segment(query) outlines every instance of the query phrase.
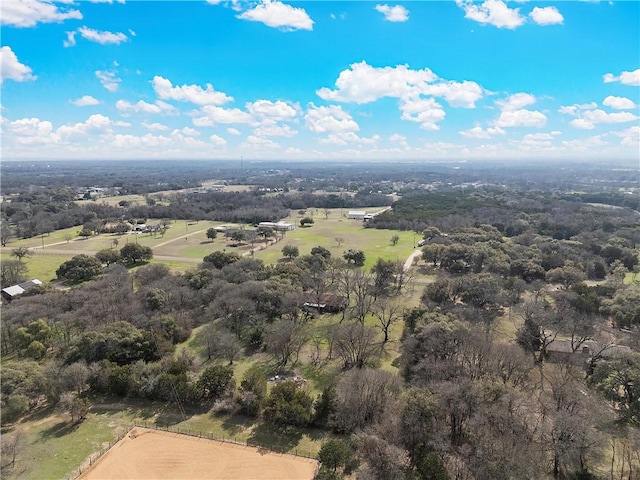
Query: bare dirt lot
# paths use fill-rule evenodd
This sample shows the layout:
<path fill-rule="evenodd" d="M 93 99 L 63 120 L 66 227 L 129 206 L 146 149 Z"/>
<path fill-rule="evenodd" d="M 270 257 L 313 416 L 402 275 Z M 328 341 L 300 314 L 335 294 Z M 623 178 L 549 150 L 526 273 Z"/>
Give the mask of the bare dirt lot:
<path fill-rule="evenodd" d="M 116 479 L 186 479 L 263 480 L 312 480 L 319 464 L 315 460 L 283 454 L 278 454 L 251 447 L 173 433 L 135 427 L 96 463 L 79 477 L 81 480 Z"/>

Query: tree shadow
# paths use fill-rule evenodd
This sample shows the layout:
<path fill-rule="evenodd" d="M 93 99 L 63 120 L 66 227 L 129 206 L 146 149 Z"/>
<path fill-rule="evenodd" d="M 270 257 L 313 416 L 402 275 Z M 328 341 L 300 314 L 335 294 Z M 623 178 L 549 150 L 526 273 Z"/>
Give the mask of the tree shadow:
<path fill-rule="evenodd" d="M 72 421 L 61 421 L 50 427 L 40 432 L 41 441 L 46 441 L 53 438 L 57 438 L 65 436 L 76 431 L 79 427 L 82 422 L 78 421 L 70 422 Z"/>
<path fill-rule="evenodd" d="M 263 447 L 272 451 L 283 452 L 287 452 L 296 447 L 302 438 L 304 432 L 300 429 L 290 428 L 277 428 L 268 424 L 261 423 L 253 430 L 251 436 L 248 438 L 247 443 L 254 446 Z"/>
<path fill-rule="evenodd" d="M 234 437 L 244 431 L 252 427 L 256 422 L 256 419 L 240 415 L 229 415 L 222 423 L 223 428 L 230 436 Z M 217 414 L 213 414 L 214 416 Z"/>

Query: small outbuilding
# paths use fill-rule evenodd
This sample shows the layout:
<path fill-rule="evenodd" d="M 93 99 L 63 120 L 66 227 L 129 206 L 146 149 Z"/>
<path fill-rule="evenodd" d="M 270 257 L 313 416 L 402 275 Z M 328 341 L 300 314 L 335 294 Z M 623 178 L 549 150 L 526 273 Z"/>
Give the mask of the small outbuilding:
<path fill-rule="evenodd" d="M 366 211 L 352 210 L 351 209 L 348 213 L 348 219 L 364 220 L 367 215 Z"/>
<path fill-rule="evenodd" d="M 15 298 L 21 295 L 31 288 L 35 286 L 44 284 L 39 280 L 37 279 L 33 279 L 28 281 L 2 289 L 1 294 L 4 299 L 9 302 Z"/>

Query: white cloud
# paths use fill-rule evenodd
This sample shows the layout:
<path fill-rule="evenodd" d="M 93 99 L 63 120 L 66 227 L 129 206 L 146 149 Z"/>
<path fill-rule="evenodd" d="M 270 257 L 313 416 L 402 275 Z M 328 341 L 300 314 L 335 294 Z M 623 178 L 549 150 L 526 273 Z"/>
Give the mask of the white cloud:
<path fill-rule="evenodd" d="M 585 110 L 589 110 L 597 108 L 597 104 L 594 102 L 586 104 L 576 104 L 568 106 L 561 106 L 558 110 L 559 113 L 567 114 L 575 116 L 579 115 L 581 111 Z"/>
<path fill-rule="evenodd" d="M 172 136 L 179 135 L 183 135 L 189 137 L 193 137 L 201 135 L 199 134 L 201 133 L 197 130 L 186 126 L 180 130 L 176 129 L 173 130 L 171 134 Z"/>
<path fill-rule="evenodd" d="M 159 101 L 154 104 L 149 103 L 141 100 L 134 104 L 126 100 L 118 100 L 115 105 L 117 109 L 123 112 L 132 112 L 139 113 L 141 112 L 146 113 L 157 114 L 173 110 L 172 106 L 164 102 Z"/>
<path fill-rule="evenodd" d="M 584 129 L 593 129 L 598 124 L 609 124 L 624 123 L 636 120 L 640 117 L 629 112 L 618 112 L 608 113 L 600 109 L 593 110 L 584 111 L 581 117 L 570 122 L 574 127 Z"/>
<path fill-rule="evenodd" d="M 618 76 L 613 75 L 615 74 L 610 73 L 604 74 L 603 79 L 604 83 L 619 82 L 626 85 L 636 86 L 640 86 L 640 68 L 630 72 L 628 71 L 624 71 Z"/>
<path fill-rule="evenodd" d="M 71 9 L 61 9 L 51 1 L 43 0 L 8 0 L 3 2 L 2 7 L 2 14 L 0 18 L 1 25 L 9 25 L 19 27 L 32 27 L 39 23 L 61 22 L 68 19 L 82 19 L 82 15 L 80 11 Z"/>
<path fill-rule="evenodd" d="M 6 78 L 19 82 L 30 81 L 38 78 L 32 74 L 32 69 L 26 65 L 20 63 L 16 55 L 9 46 L 4 46 L 0 48 L 0 84 L 2 84 Z"/>
<path fill-rule="evenodd" d="M 110 118 L 101 114 L 96 114 L 89 117 L 86 122 L 81 122 L 71 125 L 65 125 L 57 128 L 56 133 L 62 142 L 72 142 L 91 134 L 99 134 L 108 132 L 112 129 L 113 123 Z"/>
<path fill-rule="evenodd" d="M 265 0 L 253 8 L 242 13 L 237 17 L 245 20 L 261 22 L 270 27 L 279 28 L 286 31 L 301 30 L 312 30 L 314 22 L 303 8 L 297 8 L 283 3 L 276 0 Z"/>
<path fill-rule="evenodd" d="M 246 103 L 246 108 L 249 113 L 255 117 L 259 118 L 268 119 L 275 121 L 285 121 L 290 120 L 297 116 L 299 109 L 298 105 L 293 106 L 283 101 L 272 102 L 268 100 L 256 100 L 258 101 Z"/>
<path fill-rule="evenodd" d="M 607 96 L 603 101 L 603 105 L 616 109 L 621 110 L 635 109 L 638 106 L 630 99 L 625 97 Z"/>
<path fill-rule="evenodd" d="M 506 100 L 498 100 L 494 103 L 500 107 L 501 111 L 514 111 L 522 109 L 526 106 L 534 104 L 536 100 L 535 96 L 530 94 L 524 93 L 517 93 L 509 96 Z"/>
<path fill-rule="evenodd" d="M 402 113 L 401 119 L 405 120 L 420 123 L 421 128 L 428 130 L 438 130 L 439 126 L 436 124 L 445 118 L 446 114 L 441 105 L 431 98 L 414 98 L 404 100 L 400 106 Z"/>
<path fill-rule="evenodd" d="M 359 127 L 350 114 L 344 111 L 341 106 L 334 105 L 317 107 L 311 103 L 305 116 L 306 125 L 309 130 L 316 133 L 332 133 L 354 131 L 358 131 Z"/>
<path fill-rule="evenodd" d="M 165 131 L 169 130 L 169 127 L 165 125 L 158 123 L 151 123 L 143 122 L 142 125 L 145 128 L 152 131 Z"/>
<path fill-rule="evenodd" d="M 277 143 L 263 137 L 258 137 L 253 135 L 249 135 L 246 140 L 242 145 L 242 147 L 251 149 L 260 150 L 266 149 L 271 150 L 279 149 L 282 147 Z"/>
<path fill-rule="evenodd" d="M 377 134 L 369 138 L 365 137 L 359 137 L 356 133 L 352 132 L 341 132 L 339 133 L 333 133 L 324 138 L 318 140 L 320 144 L 341 145 L 348 145 L 352 144 L 363 145 L 374 145 L 379 141 L 380 137 Z"/>
<path fill-rule="evenodd" d="M 369 65 L 365 61 L 352 64 L 349 69 L 342 71 L 335 83 L 336 91 L 325 87 L 316 92 L 319 97 L 328 101 L 356 102 L 360 104 L 372 102 L 384 97 L 400 98 L 405 96 L 418 94 L 427 83 L 435 81 L 438 77 L 429 69 L 419 70 L 412 70 L 406 65 L 400 65 L 393 67 L 376 68 Z"/>
<path fill-rule="evenodd" d="M 100 101 L 93 97 L 89 95 L 85 95 L 77 99 L 71 101 L 72 104 L 79 107 L 90 106 L 94 106 L 100 104 Z"/>
<path fill-rule="evenodd" d="M 8 136 L 15 138 L 16 142 L 21 145 L 37 145 L 51 143 L 56 139 L 52 136 L 53 128 L 52 122 L 46 121 L 42 121 L 38 118 L 24 118 L 15 121 L 3 123 L 3 133 Z"/>
<path fill-rule="evenodd" d="M 291 137 L 295 136 L 298 132 L 287 125 L 278 125 L 274 123 L 266 122 L 261 125 L 252 131 L 257 136 L 272 136 Z"/>
<path fill-rule="evenodd" d="M 409 15 L 409 11 L 405 7 L 398 5 L 392 7 L 388 5 L 384 4 L 380 4 L 375 6 L 376 10 L 384 15 L 386 21 L 393 22 L 404 22 L 408 20 Z"/>
<path fill-rule="evenodd" d="M 457 82 L 453 81 L 448 81 L 424 86 L 421 93 L 438 97 L 442 97 L 446 100 L 448 104 L 454 107 L 475 108 L 475 102 L 482 98 L 483 94 L 483 89 L 477 83 L 470 81 Z"/>
<path fill-rule="evenodd" d="M 546 25 L 563 24 L 564 18 L 557 8 L 553 6 L 547 7 L 534 7 L 529 15 L 536 24 L 541 25 Z"/>
<path fill-rule="evenodd" d="M 595 147 L 605 146 L 608 144 L 603 141 L 601 135 L 595 135 L 597 136 L 586 137 L 578 139 L 565 141 L 562 142 L 563 147 L 576 151 L 588 151 Z"/>
<path fill-rule="evenodd" d="M 66 32 L 67 38 L 63 43 L 65 47 L 70 47 L 75 46 L 76 43 L 75 36 L 77 32 L 81 37 L 87 40 L 104 45 L 111 44 L 117 45 L 128 40 L 128 38 L 124 33 L 120 32 L 115 33 L 107 31 L 100 31 L 83 26 L 76 30 L 77 31 Z"/>
<path fill-rule="evenodd" d="M 171 81 L 160 76 L 154 76 L 152 83 L 154 89 L 159 98 L 166 100 L 174 100 L 193 103 L 200 106 L 207 105 L 222 105 L 233 100 L 233 98 L 220 91 L 215 91 L 211 84 L 207 84 L 205 89 L 197 85 L 191 85 L 173 86 Z"/>
<path fill-rule="evenodd" d="M 193 124 L 197 126 L 212 126 L 218 123 L 227 124 L 251 124 L 255 122 L 252 116 L 248 113 L 237 108 L 227 109 L 212 105 L 205 105 L 198 111 L 204 115 L 193 119 Z"/>
<path fill-rule="evenodd" d="M 241 133 L 238 129 L 231 127 L 230 127 L 226 130 L 229 134 L 237 136 L 240 135 L 241 135 Z"/>
<path fill-rule="evenodd" d="M 519 12 L 518 8 L 511 9 L 501 0 L 486 0 L 480 5 L 474 3 L 470 0 L 456 0 L 456 2 L 465 12 L 465 17 L 480 23 L 493 25 L 499 28 L 515 29 L 525 23 L 525 18 Z"/>
<path fill-rule="evenodd" d="M 94 72 L 96 76 L 100 81 L 103 87 L 109 91 L 114 92 L 118 90 L 121 79 L 117 77 L 115 72 L 106 70 L 102 71 L 98 70 Z"/>
<path fill-rule="evenodd" d="M 619 143 L 623 146 L 635 147 L 636 153 L 640 147 L 640 126 L 635 125 L 624 130 L 617 132 L 613 134 L 623 139 Z"/>
<path fill-rule="evenodd" d="M 484 129 L 478 125 L 470 129 L 458 132 L 463 136 L 469 138 L 484 139 L 488 139 L 494 136 L 499 135 L 505 135 L 506 133 L 502 128 L 498 127 L 489 127 L 486 129 Z"/>
<path fill-rule="evenodd" d="M 209 137 L 210 142 L 214 145 L 214 146 L 219 147 L 225 146 L 227 143 L 225 139 L 217 135 L 213 134 Z"/>
<path fill-rule="evenodd" d="M 500 116 L 495 123 L 495 126 L 504 128 L 519 127 L 542 127 L 546 124 L 547 118 L 544 114 L 538 111 L 532 111 L 525 109 L 520 109 L 518 110 L 508 110 L 501 112 Z"/>

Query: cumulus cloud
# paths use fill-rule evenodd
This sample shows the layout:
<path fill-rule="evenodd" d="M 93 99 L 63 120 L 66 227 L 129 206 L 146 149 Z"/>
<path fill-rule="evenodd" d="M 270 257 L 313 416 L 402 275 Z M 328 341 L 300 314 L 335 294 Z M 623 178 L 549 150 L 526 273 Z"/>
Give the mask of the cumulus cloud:
<path fill-rule="evenodd" d="M 43 23 L 62 22 L 68 19 L 82 19 L 82 15 L 80 11 L 66 8 L 62 8 L 50 1 L 44 0 L 11 0 L 3 2 L 2 8 L 2 14 L 0 18 L 1 25 L 9 25 L 17 27 L 32 27 L 39 23 Z"/>
<path fill-rule="evenodd" d="M 534 104 L 536 101 L 535 95 L 520 92 L 512 95 L 503 100 L 498 100 L 494 103 L 503 111 L 513 111 L 522 109 L 526 106 Z"/>
<path fill-rule="evenodd" d="M 630 72 L 628 71 L 624 71 L 618 76 L 611 73 L 606 73 L 603 77 L 604 84 L 605 83 L 619 82 L 626 85 L 636 86 L 640 86 L 640 68 Z"/>
<path fill-rule="evenodd" d="M 65 47 L 71 47 L 76 45 L 75 35 L 78 34 L 83 38 L 90 41 L 104 45 L 112 44 L 117 45 L 128 40 L 128 38 L 124 33 L 120 32 L 115 33 L 107 31 L 100 31 L 83 26 L 74 31 L 66 32 L 67 38 L 63 43 Z"/>
<path fill-rule="evenodd" d="M 477 83 L 469 81 L 458 82 L 441 80 L 429 69 L 416 70 L 410 69 L 407 65 L 389 66 L 380 68 L 370 66 L 365 61 L 353 65 L 340 73 L 336 81 L 334 90 L 324 87 L 316 92 L 319 97 L 329 101 L 352 102 L 360 104 L 369 103 L 385 97 L 398 98 L 406 98 L 424 95 L 443 97 L 451 106 L 471 108 L 475 107 L 475 102 L 482 98 L 483 90 Z"/>
<path fill-rule="evenodd" d="M 309 130 L 315 133 L 333 133 L 353 131 L 358 131 L 359 127 L 350 114 L 344 111 L 341 106 L 333 105 L 318 107 L 311 103 L 305 116 L 306 125 Z"/>
<path fill-rule="evenodd" d="M 222 147 L 226 145 L 227 141 L 223 138 L 217 135 L 213 134 L 209 137 L 209 141 L 215 146 L 218 147 Z"/>
<path fill-rule="evenodd" d="M 227 109 L 213 105 L 206 105 L 201 108 L 199 112 L 202 116 L 193 118 L 192 122 L 196 126 L 205 127 L 212 126 L 216 124 L 250 124 L 254 123 L 253 117 L 248 113 L 237 108 Z"/>
<path fill-rule="evenodd" d="M 547 7 L 534 7 L 529 16 L 536 24 L 541 25 L 546 25 L 563 24 L 564 18 L 557 8 L 553 6 Z"/>
<path fill-rule="evenodd" d="M 127 112 L 159 114 L 165 112 L 171 111 L 175 108 L 165 102 L 158 101 L 153 104 L 141 100 L 134 104 L 126 100 L 118 100 L 115 105 L 118 110 L 122 112 Z"/>
<path fill-rule="evenodd" d="M 494 126 L 505 128 L 518 127 L 542 127 L 546 125 L 547 117 L 542 113 L 538 111 L 533 111 L 525 109 L 521 109 L 517 110 L 508 110 L 502 111 Z"/>
<path fill-rule="evenodd" d="M 256 118 L 269 119 L 275 121 L 285 121 L 290 120 L 296 117 L 299 111 L 299 105 L 292 105 L 286 102 L 278 100 L 279 101 L 274 102 L 267 100 L 258 100 L 254 102 L 247 102 L 246 107 L 247 111 Z"/>
<path fill-rule="evenodd" d="M 285 31 L 304 30 L 312 30 L 314 22 L 303 8 L 297 8 L 283 3 L 276 0 L 264 0 L 253 8 L 242 13 L 236 17 L 245 20 L 261 22 L 270 27 L 281 29 Z"/>
<path fill-rule="evenodd" d="M 196 105 L 222 105 L 233 100 L 233 98 L 220 91 L 215 91 L 212 85 L 208 83 L 205 89 L 197 85 L 191 85 L 173 86 L 171 81 L 160 76 L 154 76 L 152 83 L 154 89 L 159 98 L 166 100 L 174 100 L 192 103 Z"/>
<path fill-rule="evenodd" d="M 609 113 L 599 109 L 590 110 L 584 111 L 580 117 L 570 122 L 570 124 L 576 128 L 589 130 L 594 128 L 598 124 L 609 124 L 624 123 L 638 120 L 639 117 L 629 112 L 617 112 Z"/>
<path fill-rule="evenodd" d="M 603 101 L 603 105 L 614 109 L 623 110 L 633 109 L 638 106 L 630 99 L 625 97 L 607 96 Z"/>
<path fill-rule="evenodd" d="M 53 126 L 51 122 L 47 121 L 43 121 L 38 118 L 24 118 L 14 121 L 3 123 L 3 128 L 4 134 L 14 139 L 19 145 L 40 145 L 54 142 L 55 138 L 52 136 Z"/>
<path fill-rule="evenodd" d="M 376 10 L 384 15 L 386 21 L 393 22 L 404 22 L 408 20 L 409 16 L 409 11 L 404 7 L 400 5 L 393 6 L 393 7 L 386 4 L 379 4 L 375 6 Z"/>
<path fill-rule="evenodd" d="M 85 95 L 77 99 L 71 101 L 72 104 L 79 107 L 90 106 L 94 106 L 100 104 L 100 101 L 95 98 L 89 95 Z"/>
<path fill-rule="evenodd" d="M 419 123 L 421 128 L 428 130 L 438 130 L 439 126 L 436 124 L 445 118 L 446 114 L 441 105 L 431 98 L 415 98 L 404 100 L 401 104 L 400 108 L 402 112 L 401 118 L 404 120 Z"/>
<path fill-rule="evenodd" d="M 230 127 L 226 130 L 229 134 L 237 136 L 240 135 L 241 135 L 241 133 L 238 129 L 231 127 Z"/>
<path fill-rule="evenodd" d="M 640 145 L 640 126 L 635 125 L 624 130 L 618 132 L 614 132 L 614 136 L 615 135 L 622 138 L 620 142 L 621 146 L 636 147 L 636 152 Z"/>
<path fill-rule="evenodd" d="M 488 139 L 493 137 L 497 135 L 505 135 L 506 131 L 499 127 L 489 127 L 485 129 L 477 125 L 470 129 L 458 132 L 463 136 L 468 138 L 483 139 Z"/>
<path fill-rule="evenodd" d="M 292 137 L 299 133 L 288 125 L 279 125 L 275 123 L 271 123 L 267 122 L 254 129 L 253 132 L 256 136 L 260 136 L 265 137 L 271 136 Z"/>
<path fill-rule="evenodd" d="M 567 114 L 575 116 L 579 115 L 581 111 L 585 110 L 589 110 L 597 108 L 597 104 L 594 102 L 586 104 L 576 104 L 568 106 L 561 106 L 558 110 L 559 113 Z"/>
<path fill-rule="evenodd" d="M 4 46 L 0 48 L 0 84 L 2 84 L 6 78 L 19 82 L 30 81 L 38 78 L 32 74 L 32 69 L 26 65 L 20 63 L 16 55 L 9 46 Z"/>
<path fill-rule="evenodd" d="M 114 124 L 109 117 L 101 114 L 93 114 L 84 122 L 80 122 L 70 125 L 65 125 L 58 128 L 56 132 L 61 141 L 66 142 L 75 141 L 90 134 L 99 134 L 109 132 Z"/>
<path fill-rule="evenodd" d="M 94 72 L 96 76 L 100 81 L 104 88 L 111 92 L 115 92 L 118 90 L 121 79 L 117 77 L 116 72 L 112 71 L 104 70 L 98 70 Z"/>
<path fill-rule="evenodd" d="M 147 129 L 153 131 L 165 131 L 169 130 L 169 127 L 165 125 L 158 123 L 152 123 L 142 122 L 142 126 Z"/>
<path fill-rule="evenodd" d="M 456 0 L 457 4 L 465 11 L 465 18 L 473 20 L 482 24 L 489 24 L 501 28 L 514 29 L 521 26 L 525 23 L 525 18 L 519 12 L 519 8 L 510 8 L 501 0 L 486 0 L 481 4 L 477 4 L 470 0 Z"/>

